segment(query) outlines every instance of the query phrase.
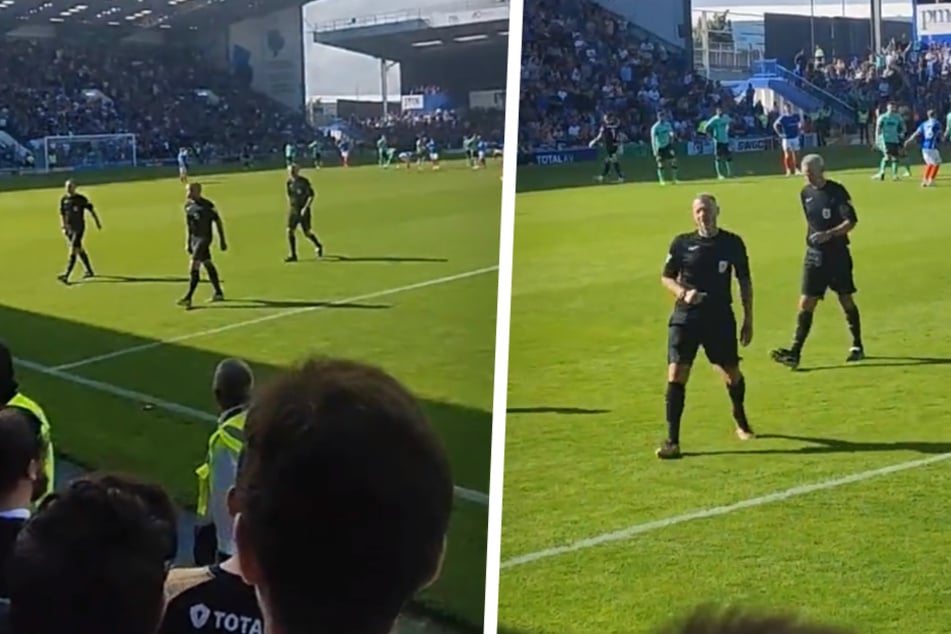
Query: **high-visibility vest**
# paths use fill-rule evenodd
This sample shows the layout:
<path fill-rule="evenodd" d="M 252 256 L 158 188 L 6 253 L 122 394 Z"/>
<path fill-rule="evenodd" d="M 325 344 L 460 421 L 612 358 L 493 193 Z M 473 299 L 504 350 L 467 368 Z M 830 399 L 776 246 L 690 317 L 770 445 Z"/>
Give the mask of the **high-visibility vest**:
<path fill-rule="evenodd" d="M 863 109 L 858 112 L 859 123 L 866 124 L 869 120 L 869 112 Z"/>
<path fill-rule="evenodd" d="M 207 515 L 210 494 L 211 459 L 221 446 L 231 453 L 236 461 L 240 454 L 244 444 L 244 428 L 246 417 L 246 410 L 242 410 L 223 420 L 209 438 L 206 461 L 195 470 L 198 480 L 197 513 L 199 517 Z"/>
<path fill-rule="evenodd" d="M 36 402 L 20 393 L 17 393 L 6 405 L 10 407 L 17 407 L 26 410 L 35 416 L 41 422 L 41 436 L 46 445 L 45 468 L 45 474 L 47 478 L 47 490 L 42 494 L 41 499 L 52 493 L 55 489 L 54 482 L 55 467 L 54 460 L 54 451 L 51 436 L 51 428 L 44 411 Z"/>

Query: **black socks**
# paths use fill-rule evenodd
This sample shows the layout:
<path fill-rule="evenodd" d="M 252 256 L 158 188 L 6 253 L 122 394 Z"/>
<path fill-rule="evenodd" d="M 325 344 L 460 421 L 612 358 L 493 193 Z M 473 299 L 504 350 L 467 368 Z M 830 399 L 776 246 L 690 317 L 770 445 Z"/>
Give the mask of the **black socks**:
<path fill-rule="evenodd" d="M 793 353 L 799 355 L 808 336 L 813 322 L 813 312 L 801 310 L 797 317 L 797 325 L 791 349 Z"/>
<path fill-rule="evenodd" d="M 745 431 L 750 431 L 744 405 L 746 388 L 745 379 L 741 374 L 739 381 L 735 383 L 727 385 L 729 396 L 732 404 L 734 420 L 739 428 Z"/>
<path fill-rule="evenodd" d="M 863 348 L 861 333 L 861 324 L 859 310 L 857 306 L 853 305 L 852 308 L 846 310 L 845 313 L 849 329 L 852 336 L 852 346 L 861 349 Z"/>
<path fill-rule="evenodd" d="M 210 281 L 213 286 L 215 293 L 219 295 L 223 293 L 222 289 L 220 285 L 220 280 L 218 272 L 214 264 L 208 261 L 205 266 Z"/>
<path fill-rule="evenodd" d="M 296 258 L 297 254 L 296 249 L 296 237 L 293 232 L 288 232 L 288 241 L 290 252 L 290 256 Z"/>
<path fill-rule="evenodd" d="M 191 300 L 197 287 L 199 283 L 200 277 L 200 272 L 196 269 L 190 270 L 190 280 L 189 289 L 185 299 Z"/>
<path fill-rule="evenodd" d="M 668 429 L 668 441 L 673 444 L 679 444 L 679 435 L 682 416 L 685 404 L 685 385 L 678 383 L 669 382 L 667 385 L 666 398 L 666 413 Z"/>

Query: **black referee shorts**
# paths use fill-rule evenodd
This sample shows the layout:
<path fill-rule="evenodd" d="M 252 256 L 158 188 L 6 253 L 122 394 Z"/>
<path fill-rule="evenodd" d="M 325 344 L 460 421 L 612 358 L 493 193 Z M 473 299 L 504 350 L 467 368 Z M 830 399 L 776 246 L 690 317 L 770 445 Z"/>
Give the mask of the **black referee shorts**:
<path fill-rule="evenodd" d="M 808 249 L 804 258 L 802 278 L 802 287 L 801 292 L 803 296 L 822 299 L 828 289 L 839 295 L 850 295 L 857 292 L 853 276 L 853 262 L 849 250 L 825 253 L 814 249 Z"/>
<path fill-rule="evenodd" d="M 211 240 L 209 239 L 198 237 L 192 237 L 189 241 L 189 253 L 192 259 L 198 262 L 207 262 L 211 260 Z"/>
<path fill-rule="evenodd" d="M 287 228 L 292 231 L 295 230 L 299 227 L 304 233 L 310 233 L 312 226 L 312 220 L 311 211 L 291 208 L 289 211 Z"/>
<path fill-rule="evenodd" d="M 668 328 L 668 364 L 691 365 L 695 360 L 701 345 L 710 364 L 722 367 L 734 367 L 740 363 L 736 318 L 731 310 L 718 311 L 707 313 L 698 313 L 684 319 L 671 318 Z"/>
<path fill-rule="evenodd" d="M 75 227 L 66 226 L 65 236 L 68 244 L 72 249 L 81 249 L 83 245 L 83 241 L 85 230 L 85 226 L 73 226 Z"/>

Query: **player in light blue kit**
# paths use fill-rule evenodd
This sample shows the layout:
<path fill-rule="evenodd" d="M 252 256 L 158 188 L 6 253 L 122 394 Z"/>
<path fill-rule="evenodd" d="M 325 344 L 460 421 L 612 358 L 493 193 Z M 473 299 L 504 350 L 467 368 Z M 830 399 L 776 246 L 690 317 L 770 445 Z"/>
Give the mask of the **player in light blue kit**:
<path fill-rule="evenodd" d="M 780 138 L 783 157 L 783 164 L 786 177 L 800 173 L 797 154 L 801 148 L 801 141 L 802 121 L 800 115 L 792 112 L 792 106 L 786 102 L 783 107 L 783 114 L 774 122 L 774 130 Z"/>
<path fill-rule="evenodd" d="M 673 183 L 678 183 L 678 166 L 673 147 L 673 143 L 675 136 L 673 128 L 670 123 L 665 112 L 658 111 L 657 120 L 650 129 L 650 134 L 652 149 L 656 161 L 658 181 L 662 185 L 666 185 L 664 167 L 670 168 Z"/>
<path fill-rule="evenodd" d="M 179 171 L 180 182 L 184 184 L 188 182 L 188 166 L 189 154 L 188 149 L 184 147 L 180 147 L 177 156 L 177 160 Z"/>
<path fill-rule="evenodd" d="M 711 137 L 715 145 L 714 157 L 715 161 L 715 169 L 718 179 L 722 180 L 732 175 L 732 163 L 733 159 L 730 147 L 730 128 L 732 121 L 730 117 L 723 112 L 722 108 L 718 106 L 715 110 L 715 115 L 702 124 L 702 132 Z M 721 162 L 725 168 L 726 175 L 721 168 Z"/>
<path fill-rule="evenodd" d="M 921 187 L 932 187 L 942 162 L 939 146 L 943 130 L 934 110 L 928 110 L 927 119 L 920 124 L 915 131 L 905 142 L 906 147 L 916 139 L 920 139 L 921 151 L 925 166 Z"/>

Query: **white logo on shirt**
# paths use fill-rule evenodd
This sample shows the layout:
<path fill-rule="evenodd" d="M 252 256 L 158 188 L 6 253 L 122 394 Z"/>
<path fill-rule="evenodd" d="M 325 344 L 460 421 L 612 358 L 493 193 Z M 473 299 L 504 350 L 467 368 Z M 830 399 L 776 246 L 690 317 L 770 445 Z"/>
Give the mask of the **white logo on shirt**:
<path fill-rule="evenodd" d="M 205 604 L 198 604 L 191 607 L 189 611 L 191 622 L 195 629 L 202 629 L 208 622 L 211 615 L 210 609 Z"/>
<path fill-rule="evenodd" d="M 729 267 L 729 263 L 728 261 L 724 261 L 720 260 L 718 264 L 718 269 L 721 274 L 725 273 L 728 269 Z"/>
<path fill-rule="evenodd" d="M 688 251 L 692 251 L 691 252 L 696 250 L 699 249 L 699 245 L 688 246 Z"/>

